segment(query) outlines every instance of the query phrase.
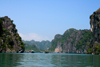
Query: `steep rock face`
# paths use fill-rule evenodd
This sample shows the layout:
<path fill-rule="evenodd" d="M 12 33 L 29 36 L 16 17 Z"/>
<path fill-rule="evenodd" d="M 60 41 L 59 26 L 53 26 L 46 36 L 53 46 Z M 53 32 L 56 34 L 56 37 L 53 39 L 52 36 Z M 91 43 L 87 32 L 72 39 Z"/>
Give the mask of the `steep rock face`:
<path fill-rule="evenodd" d="M 52 40 L 50 49 L 49 50 L 56 52 L 63 52 L 66 53 L 64 52 L 71 53 L 87 53 L 87 51 L 89 47 L 90 42 L 92 37 L 91 31 L 89 30 L 82 30 L 70 29 L 66 31 L 65 32 L 60 38 L 58 37 L 57 39 L 57 37 Z"/>
<path fill-rule="evenodd" d="M 98 10 L 93 13 L 90 17 L 90 19 L 91 31 L 93 35 L 93 40 L 92 42 L 91 40 L 92 44 L 91 50 L 92 48 L 91 52 L 98 54 L 99 53 L 100 55 L 100 7 Z"/>
<path fill-rule="evenodd" d="M 57 45 L 54 52 L 58 52 L 61 53 L 62 49 L 61 45 L 61 41 L 60 43 L 58 40 Z"/>
<path fill-rule="evenodd" d="M 100 42 L 100 8 L 90 16 L 90 19 L 91 31 L 93 33 L 94 41 L 96 41 Z"/>
<path fill-rule="evenodd" d="M 0 52 L 3 53 L 19 53 L 24 52 L 24 45 L 21 39 L 21 38 L 17 32 L 17 29 L 14 27 L 17 25 L 13 24 L 13 20 L 12 20 L 6 16 L 5 17 L 1 17 L 0 20 Z"/>

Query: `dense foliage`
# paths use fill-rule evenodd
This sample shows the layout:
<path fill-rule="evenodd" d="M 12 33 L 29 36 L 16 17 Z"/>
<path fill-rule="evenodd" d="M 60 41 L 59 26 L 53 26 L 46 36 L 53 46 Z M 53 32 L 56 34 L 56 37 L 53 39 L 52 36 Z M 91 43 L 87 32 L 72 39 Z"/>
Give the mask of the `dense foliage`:
<path fill-rule="evenodd" d="M 81 48 L 84 44 L 84 46 L 89 45 L 90 45 L 90 43 L 92 39 L 92 33 L 90 31 L 82 30 L 80 30 L 84 32 L 82 34 L 83 38 L 79 40 L 76 46 L 77 49 Z"/>

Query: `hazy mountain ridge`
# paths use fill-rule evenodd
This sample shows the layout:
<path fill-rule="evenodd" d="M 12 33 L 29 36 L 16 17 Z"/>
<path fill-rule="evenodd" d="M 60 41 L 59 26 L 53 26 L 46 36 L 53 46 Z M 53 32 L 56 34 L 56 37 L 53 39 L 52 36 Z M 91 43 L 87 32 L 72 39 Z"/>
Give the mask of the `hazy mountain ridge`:
<path fill-rule="evenodd" d="M 24 41 L 23 39 L 23 42 L 28 44 L 31 45 L 35 44 L 37 47 L 38 48 L 41 50 L 47 50 L 47 48 L 49 48 L 51 44 L 51 42 L 47 40 L 48 41 L 41 41 L 41 42 L 33 40 L 29 41 Z M 34 49 L 33 48 L 33 50 L 34 50 Z"/>
<path fill-rule="evenodd" d="M 25 51 L 34 50 L 34 52 L 41 52 L 39 48 L 38 48 L 36 44 L 33 44 L 31 45 L 27 43 L 23 43 L 25 44 Z"/>

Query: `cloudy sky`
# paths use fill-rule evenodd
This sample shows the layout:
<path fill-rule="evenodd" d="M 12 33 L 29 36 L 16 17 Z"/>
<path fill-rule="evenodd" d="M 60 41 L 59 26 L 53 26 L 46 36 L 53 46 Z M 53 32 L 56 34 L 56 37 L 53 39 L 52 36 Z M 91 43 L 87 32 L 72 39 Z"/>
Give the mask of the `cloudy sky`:
<path fill-rule="evenodd" d="M 12 23 L 16 24 L 16 28 L 18 29 L 18 33 L 19 33 L 23 40 L 32 40 L 32 39 L 37 41 L 48 40 L 52 40 L 56 34 L 63 34 L 66 30 L 70 28 L 81 29 L 90 29 L 90 27 L 89 20 L 90 22 L 89 16 L 95 11 L 99 8 L 100 8 L 100 1 L 98 0 L 0 0 L 0 17 L 8 16 L 12 20 L 14 20 L 14 22 Z"/>

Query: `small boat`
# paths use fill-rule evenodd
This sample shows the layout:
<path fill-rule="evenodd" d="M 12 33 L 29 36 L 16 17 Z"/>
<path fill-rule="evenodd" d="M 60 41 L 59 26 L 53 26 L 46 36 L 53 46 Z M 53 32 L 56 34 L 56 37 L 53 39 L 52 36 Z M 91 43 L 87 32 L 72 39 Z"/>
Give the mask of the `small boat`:
<path fill-rule="evenodd" d="M 50 53 L 47 51 L 45 51 L 45 53 Z"/>

